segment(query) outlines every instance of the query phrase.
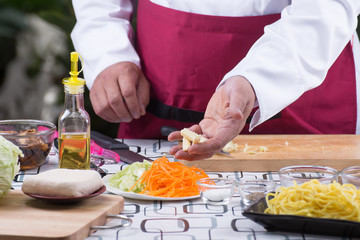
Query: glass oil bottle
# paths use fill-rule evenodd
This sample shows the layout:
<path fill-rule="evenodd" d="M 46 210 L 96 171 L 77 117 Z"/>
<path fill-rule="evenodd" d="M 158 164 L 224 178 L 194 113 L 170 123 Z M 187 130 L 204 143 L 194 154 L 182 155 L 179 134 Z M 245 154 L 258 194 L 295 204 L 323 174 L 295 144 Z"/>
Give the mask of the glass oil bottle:
<path fill-rule="evenodd" d="M 85 84 L 85 80 L 77 77 L 82 70 L 78 71 L 78 66 L 79 54 L 76 52 L 72 52 L 70 57 L 71 61 L 71 66 L 70 77 L 63 79 L 64 89 L 65 94 L 64 109 L 60 115 L 58 120 L 59 158 L 59 168 L 76 169 L 90 169 L 90 118 L 84 107 L 84 98 L 83 96 Z"/>

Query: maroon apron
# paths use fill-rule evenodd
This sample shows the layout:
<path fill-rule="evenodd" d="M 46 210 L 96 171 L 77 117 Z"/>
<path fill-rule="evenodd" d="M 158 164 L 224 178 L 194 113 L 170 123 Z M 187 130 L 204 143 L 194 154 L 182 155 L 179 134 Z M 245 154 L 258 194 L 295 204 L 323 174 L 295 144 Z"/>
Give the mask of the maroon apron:
<path fill-rule="evenodd" d="M 129 123 L 120 123 L 118 138 L 164 138 L 160 132 L 161 126 L 168 126 L 179 129 L 193 125 L 201 120 L 207 104 L 223 76 L 233 68 L 246 54 L 255 41 L 263 35 L 265 26 L 275 22 L 280 18 L 280 14 L 244 17 L 231 17 L 213 16 L 191 13 L 170 9 L 153 3 L 148 0 L 139 0 L 137 16 L 137 30 L 136 47 L 141 60 L 142 69 L 151 85 L 151 101 L 146 115 Z M 325 81 L 321 86 L 306 93 L 299 99 L 281 112 L 279 117 L 265 122 L 254 129 L 251 133 L 355 133 L 356 121 L 356 102 L 355 71 L 352 50 L 349 44 L 331 68 Z M 247 124 L 242 133 L 249 133 Z"/>

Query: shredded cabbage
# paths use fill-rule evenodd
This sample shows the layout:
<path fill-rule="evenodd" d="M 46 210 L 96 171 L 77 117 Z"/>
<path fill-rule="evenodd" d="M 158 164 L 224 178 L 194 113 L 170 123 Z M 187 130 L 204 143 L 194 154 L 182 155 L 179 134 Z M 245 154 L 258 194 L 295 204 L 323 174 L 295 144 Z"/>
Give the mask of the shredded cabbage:
<path fill-rule="evenodd" d="M 145 159 L 142 163 L 140 162 L 136 162 L 129 165 L 124 169 L 118 172 L 109 178 L 109 185 L 113 187 L 115 187 L 127 192 L 136 182 L 146 170 L 150 169 L 152 163 L 146 160 Z M 130 191 L 137 193 L 141 192 L 145 187 L 145 185 L 140 183 L 139 183 Z"/>
<path fill-rule="evenodd" d="M 15 145 L 11 142 L 7 140 L 2 136 L 0 134 L 0 199 L 5 197 L 11 187 L 15 174 L 19 171 L 20 167 L 18 163 L 18 156 L 24 157 L 23 156 L 23 154 L 21 150 Z"/>

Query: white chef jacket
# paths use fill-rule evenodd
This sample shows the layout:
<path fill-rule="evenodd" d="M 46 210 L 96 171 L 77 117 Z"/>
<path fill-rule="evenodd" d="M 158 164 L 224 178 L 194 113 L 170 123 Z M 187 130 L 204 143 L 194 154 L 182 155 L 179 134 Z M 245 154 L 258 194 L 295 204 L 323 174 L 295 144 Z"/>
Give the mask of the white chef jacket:
<path fill-rule="evenodd" d="M 221 79 L 220 85 L 229 78 L 236 75 L 244 76 L 252 85 L 256 94 L 256 103 L 259 107 L 250 124 L 250 130 L 267 120 L 299 98 L 304 92 L 320 85 L 324 79 L 328 70 L 348 42 L 352 40 L 356 69 L 358 109 L 356 133 L 360 134 L 360 46 L 358 36 L 356 35 L 357 17 L 360 13 L 360 0 L 232 0 L 150 0 L 162 6 L 182 11 L 208 15 L 227 16 L 254 16 L 281 13 L 281 19 L 265 28 L 265 33 L 252 47 L 244 59 Z M 121 61 L 130 61 L 140 66 L 140 60 L 132 44 L 133 31 L 129 22 L 133 10 L 133 6 L 130 0 L 73 0 L 73 5 L 77 20 L 71 35 L 75 48 L 81 55 L 84 60 L 84 76 L 90 89 L 97 75 L 108 66 Z M 271 96 L 279 96 L 275 99 Z"/>

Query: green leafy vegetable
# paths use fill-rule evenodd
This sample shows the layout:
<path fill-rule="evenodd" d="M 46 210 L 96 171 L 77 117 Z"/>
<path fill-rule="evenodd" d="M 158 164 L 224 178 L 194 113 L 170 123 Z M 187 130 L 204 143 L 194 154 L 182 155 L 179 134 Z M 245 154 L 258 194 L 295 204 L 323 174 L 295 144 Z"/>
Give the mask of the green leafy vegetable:
<path fill-rule="evenodd" d="M 20 167 L 18 164 L 18 158 L 19 154 L 23 158 L 23 154 L 21 150 L 15 145 L 0 135 L 0 199 L 6 197 L 7 193 L 11 187 L 12 182 L 16 173 L 19 171 Z"/>
<path fill-rule="evenodd" d="M 136 162 L 129 165 L 124 169 L 123 170 L 118 172 L 109 178 L 109 185 L 120 189 L 127 192 L 136 182 L 146 170 L 150 169 L 152 163 L 146 160 L 145 159 L 142 163 L 140 162 Z M 138 183 L 131 191 L 136 193 L 140 192 L 145 188 L 144 184 Z"/>

